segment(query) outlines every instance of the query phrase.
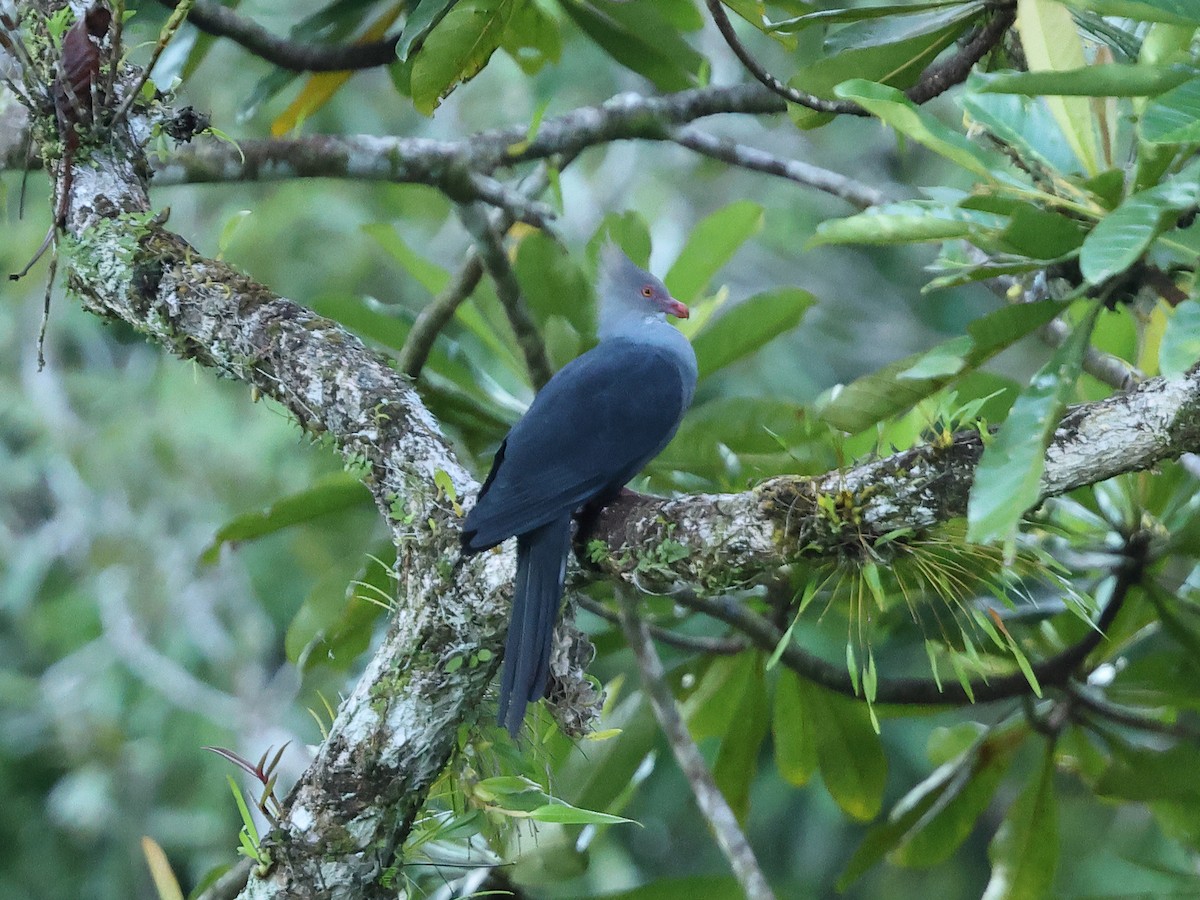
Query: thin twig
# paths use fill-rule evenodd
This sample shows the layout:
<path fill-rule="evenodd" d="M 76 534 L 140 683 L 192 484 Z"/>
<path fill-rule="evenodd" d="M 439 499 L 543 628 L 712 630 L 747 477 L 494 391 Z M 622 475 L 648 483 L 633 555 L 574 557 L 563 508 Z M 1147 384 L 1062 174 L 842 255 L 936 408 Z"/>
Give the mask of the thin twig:
<path fill-rule="evenodd" d="M 909 99 L 918 104 L 925 103 L 966 79 L 972 69 L 1003 37 L 1015 20 L 1015 3 L 997 5 L 995 16 L 955 54 L 943 62 L 928 66 L 914 85 L 905 92 Z M 741 42 L 722 6 L 721 0 L 706 0 L 706 4 L 721 35 L 749 73 L 762 84 L 788 101 L 818 112 L 843 115 L 868 116 L 868 112 L 853 101 L 825 99 L 786 84 L 768 71 L 755 59 Z"/>
<path fill-rule="evenodd" d="M 843 114 L 858 116 L 869 116 L 868 112 L 856 103 L 843 100 L 828 100 L 787 85 L 769 72 L 753 57 L 741 42 L 722 6 L 721 0 L 705 0 L 715 24 L 728 45 L 751 75 L 763 85 L 779 96 L 788 101 L 822 113 Z"/>
<path fill-rule="evenodd" d="M 1072 701 L 1097 716 L 1119 725 L 1137 730 L 1165 735 L 1194 742 L 1200 743 L 1200 729 L 1183 722 L 1166 722 L 1111 703 L 1082 686 L 1072 685 L 1068 689 Z"/>
<path fill-rule="evenodd" d="M 151 73 L 168 44 L 183 23 L 192 7 L 195 0 L 180 0 L 160 31 L 149 60 L 114 114 L 112 121 L 116 123 L 121 122 L 139 96 Z M 119 48 L 114 48 L 114 53 L 119 52 Z"/>
<path fill-rule="evenodd" d="M 519 191 L 514 190 L 496 178 L 473 171 L 468 177 L 472 190 L 472 196 L 506 211 L 516 220 L 525 222 L 543 229 L 547 229 L 557 214 L 549 205 L 529 198 Z"/>
<path fill-rule="evenodd" d="M 680 127 L 672 130 L 671 137 L 674 142 L 703 155 L 735 166 L 778 176 L 808 187 L 814 188 L 842 199 L 859 209 L 865 209 L 887 202 L 887 198 L 881 191 L 839 173 L 804 162 L 778 157 L 762 150 L 737 143 L 730 139 L 712 135 L 692 127 Z"/>
<path fill-rule="evenodd" d="M 473 245 L 468 250 L 458 271 L 450 283 L 435 300 L 423 309 L 410 331 L 400 352 L 398 362 L 400 369 L 411 378 L 418 378 L 438 335 L 453 316 L 459 305 L 466 300 L 475 289 L 483 273 L 483 265 Z M 520 197 L 532 199 L 544 192 L 550 183 L 552 169 L 560 172 L 576 158 L 573 154 L 550 162 L 544 162 L 523 181 L 515 193 Z M 504 235 L 513 224 L 514 218 L 506 208 L 493 213 L 493 226 L 498 234 Z"/>
<path fill-rule="evenodd" d="M 747 641 L 736 638 L 720 638 L 685 635 L 652 623 L 647 623 L 646 627 L 651 635 L 657 640 L 687 652 L 712 655 L 733 655 L 746 650 L 750 646 Z M 583 594 L 576 594 L 573 599 L 584 609 L 613 624 L 621 625 L 620 616 L 608 608 L 603 604 Z"/>
<path fill-rule="evenodd" d="M 510 263 L 501 239 L 492 225 L 484 207 L 477 202 L 458 205 L 460 219 L 475 242 L 484 268 L 494 283 L 497 296 L 507 316 L 525 360 L 533 385 L 539 389 L 548 381 L 552 374 L 543 339 L 522 298 L 519 284 Z"/>
<path fill-rule="evenodd" d="M 483 275 L 483 267 L 475 247 L 470 247 L 461 265 L 449 284 L 437 297 L 422 310 L 408 333 L 398 358 L 398 368 L 412 379 L 418 378 L 427 360 L 436 338 L 453 316 L 458 307 L 466 300 L 475 289 Z"/>
<path fill-rule="evenodd" d="M 305 44 L 277 37 L 262 27 L 218 3 L 207 0 L 196 0 L 188 21 L 200 30 L 215 36 L 228 38 L 256 56 L 284 69 L 301 72 L 349 71 L 386 66 L 396 62 L 396 51 L 399 35 L 376 42 L 342 45 Z M 157 0 L 161 5 L 171 8 L 178 6 L 179 0 Z"/>
<path fill-rule="evenodd" d="M 711 772 L 682 719 L 672 693 L 666 682 L 664 669 L 647 628 L 637 613 L 635 592 L 623 584 L 616 589 L 621 608 L 621 623 L 638 666 L 642 681 L 655 715 L 690 786 L 699 808 L 711 827 L 719 847 L 728 860 L 735 876 L 748 900 L 774 900 L 774 895 L 732 810 L 716 785 Z"/>

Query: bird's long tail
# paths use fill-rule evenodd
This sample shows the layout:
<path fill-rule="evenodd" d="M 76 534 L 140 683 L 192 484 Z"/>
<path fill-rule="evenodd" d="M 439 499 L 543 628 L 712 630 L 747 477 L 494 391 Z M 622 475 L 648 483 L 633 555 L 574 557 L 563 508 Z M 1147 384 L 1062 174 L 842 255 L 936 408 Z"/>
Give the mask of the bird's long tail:
<path fill-rule="evenodd" d="M 498 720 L 515 737 L 522 724 L 527 704 L 535 702 L 544 695 L 548 679 L 553 632 L 563 591 L 566 562 L 571 540 L 570 516 L 566 516 L 518 537 L 517 566 L 512 609 L 503 665 Z"/>

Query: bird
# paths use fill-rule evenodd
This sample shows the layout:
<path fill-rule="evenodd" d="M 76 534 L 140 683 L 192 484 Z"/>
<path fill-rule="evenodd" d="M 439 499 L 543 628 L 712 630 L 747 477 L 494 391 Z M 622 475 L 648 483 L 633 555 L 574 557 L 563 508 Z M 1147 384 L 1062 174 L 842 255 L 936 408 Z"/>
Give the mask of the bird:
<path fill-rule="evenodd" d="M 500 444 L 475 503 L 462 523 L 461 544 L 464 556 L 480 553 L 516 536 L 517 562 L 510 622 L 505 645 L 497 721 L 516 738 L 528 706 L 546 695 L 553 631 L 562 598 L 574 516 L 584 510 L 594 513 L 617 497 L 627 483 L 670 442 L 693 398 L 698 374 L 695 354 L 688 339 L 666 317 L 689 318 L 688 306 L 673 298 L 663 282 L 631 261 L 610 239 L 601 248 L 597 288 L 598 310 L 597 344 L 554 374 Z"/>

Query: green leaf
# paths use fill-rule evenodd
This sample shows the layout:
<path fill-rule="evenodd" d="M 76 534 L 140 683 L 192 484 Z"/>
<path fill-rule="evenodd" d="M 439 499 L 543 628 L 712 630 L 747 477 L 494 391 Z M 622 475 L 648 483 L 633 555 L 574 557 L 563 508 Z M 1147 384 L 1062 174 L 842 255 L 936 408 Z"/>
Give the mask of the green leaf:
<path fill-rule="evenodd" d="M 1005 222 L 1002 217 L 982 211 L 948 206 L 942 202 L 927 200 L 910 200 L 873 208 L 851 216 L 821 221 L 809 242 L 810 246 L 837 244 L 893 245 L 966 238 L 978 243 L 998 236 Z"/>
<path fill-rule="evenodd" d="M 663 280 L 672 296 L 686 304 L 694 302 L 716 274 L 732 257 L 739 247 L 750 237 L 762 229 L 764 209 L 757 203 L 741 200 L 729 204 L 708 215 L 695 226 L 681 252 Z"/>
<path fill-rule="evenodd" d="M 1179 375 L 1191 368 L 1200 358 L 1200 303 L 1192 298 L 1176 307 L 1166 325 L 1159 349 L 1159 370 L 1164 375 Z"/>
<path fill-rule="evenodd" d="M 900 4 L 890 4 L 845 8 L 823 9 L 769 24 L 769 30 L 788 33 L 801 31 L 814 25 L 833 25 L 865 21 L 883 17 L 895 17 L 904 16 L 966 5 L 960 0 L 932 0 L 932 2 L 919 2 Z"/>
<path fill-rule="evenodd" d="M 429 115 L 459 83 L 472 79 L 483 68 L 499 45 L 515 7 L 515 0 L 460 0 L 426 36 L 423 44 L 413 57 L 410 84 L 415 109 Z"/>
<path fill-rule="evenodd" d="M 755 352 L 770 341 L 799 325 L 807 309 L 815 302 L 815 298 L 806 291 L 796 288 L 777 288 L 747 298 L 708 323 L 695 337 L 693 343 L 701 380 L 738 360 Z"/>
<path fill-rule="evenodd" d="M 1054 744 L 1048 742 L 1042 764 L 1011 808 L 989 847 L 989 857 L 993 864 L 992 873 L 982 900 L 1040 900 L 1051 895 L 1058 858 L 1057 808 L 1053 782 L 1054 768 Z"/>
<path fill-rule="evenodd" d="M 539 232 L 532 232 L 523 238 L 518 246 L 514 268 L 529 310 L 543 327 L 552 316 L 560 316 L 569 321 L 579 335 L 592 335 L 595 329 L 595 314 L 592 289 L 586 276 L 560 243 Z"/>
<path fill-rule="evenodd" d="M 402 62 L 407 61 L 411 50 L 419 41 L 423 41 L 432 30 L 459 0 L 419 0 L 417 5 L 408 16 L 396 47 L 397 58 Z"/>
<path fill-rule="evenodd" d="M 610 814 L 577 808 L 561 802 L 557 802 L 540 806 L 529 812 L 528 818 L 538 821 L 547 823 L 580 825 L 595 824 L 609 824 L 632 823 L 633 820 Z"/>
<path fill-rule="evenodd" d="M 968 502 L 968 539 L 974 542 L 1010 541 L 1022 517 L 1038 500 L 1046 447 L 1057 425 L 1082 368 L 1082 359 L 1101 306 L 1093 303 L 1083 320 L 1016 400 L 1007 418 L 994 438 L 986 447 L 976 471 Z"/>
<path fill-rule="evenodd" d="M 763 659 L 761 654 L 747 653 L 755 663 L 733 715 L 730 726 L 722 736 L 719 750 L 712 770 L 714 782 L 721 791 L 738 821 L 744 823 L 749 812 L 751 787 L 756 773 L 761 746 L 768 730 L 769 716 L 763 673 Z"/>
<path fill-rule="evenodd" d="M 1182 83 L 1158 97 L 1147 105 L 1139 121 L 1139 134 L 1143 141 L 1156 144 L 1176 144 L 1200 141 L 1200 78 L 1193 78 Z"/>
<path fill-rule="evenodd" d="M 1053 319 L 1063 308 L 1057 301 L 1041 301 L 1037 303 L 1006 306 L 975 321 L 967 328 L 971 342 L 969 349 L 961 337 L 952 339 L 932 349 L 894 362 L 843 387 L 817 406 L 817 414 L 825 421 L 844 432 L 857 433 L 893 415 L 899 414 L 944 387 L 952 380 L 976 368 L 996 353 Z M 954 373 L 914 377 L 932 356 L 943 373 L 955 366 L 952 360 L 957 353 L 963 362 Z"/>
<path fill-rule="evenodd" d="M 1172 226 L 1180 214 L 1195 207 L 1200 200 L 1200 185 L 1197 180 L 1200 169 L 1194 166 L 1170 181 L 1131 195 L 1096 225 L 1086 238 L 1080 251 L 1080 268 L 1088 283 L 1097 284 L 1129 268 L 1144 254 L 1156 237 Z"/>
<path fill-rule="evenodd" d="M 978 146 L 956 130 L 949 128 L 924 110 L 915 105 L 900 91 L 885 85 L 856 79 L 839 85 L 836 92 L 839 97 L 855 101 L 892 128 L 979 177 L 991 182 L 996 180 L 1007 166 L 1001 157 Z"/>
<path fill-rule="evenodd" d="M 380 222 L 363 225 L 362 230 L 375 241 L 394 261 L 398 263 L 431 294 L 436 295 L 445 289 L 450 279 L 449 273 L 410 248 L 391 223 Z"/>
<path fill-rule="evenodd" d="M 1178 66 L 1156 66 L 1136 64 L 1111 63 L 1057 71 L 1003 72 L 981 74 L 977 81 L 977 90 L 988 93 L 1019 94 L 1029 96 L 1040 95 L 1114 97 L 1154 96 L 1174 88 L 1188 80 L 1192 73 L 1190 69 Z"/>
<path fill-rule="evenodd" d="M 970 834 L 979 819 L 987 810 L 1019 744 L 1008 735 L 1001 733 L 974 746 L 955 763 L 958 771 L 934 805 L 923 814 L 892 857 L 892 861 L 900 865 L 916 867 L 930 867 L 945 862 Z"/>
<path fill-rule="evenodd" d="M 617 62 L 648 79 L 663 91 L 677 91 L 696 86 L 705 61 L 650 3 L 621 3 L 616 0 L 561 0 L 560 6 L 583 32 Z"/>
<path fill-rule="evenodd" d="M 1044 98 L 1038 97 L 1031 98 L 1015 94 L 984 93 L 980 86 L 986 77 L 974 72 L 968 80 L 960 101 L 966 114 L 1004 144 L 1011 148 L 1027 163 L 1044 167 L 1056 172 L 1072 172 L 1078 170 L 1078 162 L 1072 149 L 1057 126 Z"/>
<path fill-rule="evenodd" d="M 805 695 L 799 678 L 792 670 L 784 668 L 780 671 L 775 690 L 772 726 L 775 764 L 781 775 L 793 786 L 802 787 L 810 780 L 818 765 L 816 746 L 816 733 L 819 723 L 806 713 Z"/>
<path fill-rule="evenodd" d="M 558 22 L 537 3 L 532 0 L 524 0 L 517 5 L 517 10 L 504 33 L 501 45 L 505 52 L 514 59 L 526 75 L 533 75 L 550 62 L 558 62 L 562 55 L 562 38 Z"/>
<path fill-rule="evenodd" d="M 1116 16 L 1152 22 L 1159 22 L 1180 25 L 1200 25 L 1200 4 L 1195 0 L 1066 0 L 1072 6 L 1104 16 Z"/>
<path fill-rule="evenodd" d="M 968 17 L 930 35 L 922 35 L 895 43 L 844 51 L 832 56 L 825 56 L 797 71 L 788 82 L 791 86 L 822 97 L 831 97 L 836 87 L 849 79 L 865 79 L 902 88 L 910 87 L 941 51 L 954 42 L 971 22 Z M 827 122 L 830 116 L 791 104 L 789 114 L 798 127 L 811 128 Z"/>
<path fill-rule="evenodd" d="M 1009 225 L 1001 235 L 1001 241 L 1016 253 L 1033 259 L 1044 260 L 1057 260 L 1079 249 L 1085 238 L 1085 233 L 1077 222 L 1062 215 L 1027 204 L 1020 204 L 1012 212 Z"/>
<path fill-rule="evenodd" d="M 867 706 L 808 683 L 801 683 L 806 700 L 813 712 L 812 721 L 821 723 L 816 730 L 817 754 L 823 781 L 831 796 L 846 813 L 857 820 L 866 821 L 877 815 L 881 807 L 887 772 L 887 762 L 879 736 L 874 729 Z"/>
<path fill-rule="evenodd" d="M 924 10 L 908 9 L 905 15 L 863 17 L 831 33 L 825 41 L 825 53 L 832 54 L 847 50 L 879 47 L 897 43 L 918 37 L 934 35 L 943 29 L 975 17 L 984 9 L 984 3 L 958 2 Z"/>
<path fill-rule="evenodd" d="M 1085 67 L 1083 44 L 1068 7 L 1052 0 L 1018 0 L 1016 25 L 1031 72 L 1073 70 Z M 1057 96 L 1048 96 L 1045 101 L 1087 175 L 1094 176 L 1100 171 L 1100 154 L 1090 106 L 1086 99 Z"/>
<path fill-rule="evenodd" d="M 278 500 L 266 509 L 237 516 L 219 529 L 211 542 L 201 555 L 201 562 L 211 563 L 217 560 L 221 546 L 227 543 L 256 539 L 294 525 L 347 509 L 370 504 L 370 493 L 358 477 L 346 472 L 338 472 L 320 479 L 307 489 Z"/>

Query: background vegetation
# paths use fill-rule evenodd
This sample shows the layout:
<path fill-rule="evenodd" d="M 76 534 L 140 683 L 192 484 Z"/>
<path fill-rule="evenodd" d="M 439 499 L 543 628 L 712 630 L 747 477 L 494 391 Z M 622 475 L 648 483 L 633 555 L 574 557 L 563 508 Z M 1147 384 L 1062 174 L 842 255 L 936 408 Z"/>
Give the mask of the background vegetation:
<path fill-rule="evenodd" d="M 1042 451 L 1065 404 L 1109 396 L 1118 387 L 1081 372 L 1085 346 L 1133 378 L 1181 374 L 1195 362 L 1196 68 L 1191 46 L 1200 11 L 1188 2 L 1030 2 L 965 84 L 917 108 L 874 82 L 909 88 L 939 53 L 950 59 L 1008 7 L 967 1 L 821 11 L 805 3 L 741 3 L 737 32 L 761 64 L 798 88 L 860 104 L 873 115 L 725 115 L 703 127 L 776 155 L 832 169 L 896 202 L 860 214 L 854 201 L 696 154 L 672 141 L 627 141 L 590 148 L 553 178 L 545 199 L 559 211 L 551 236 L 519 223 L 508 236 L 516 276 L 555 367 L 590 341 L 592 250 L 605 223 L 700 314 L 689 324 L 709 373 L 677 440 L 635 486 L 655 492 L 738 491 L 773 474 L 815 474 L 1005 420 L 968 519 L 908 530 L 868 549 L 797 560 L 783 576 L 737 586 L 737 600 L 788 628 L 791 642 L 863 681 L 854 700 L 815 687 L 755 648 L 722 655 L 662 644 L 669 684 L 778 897 L 1069 897 L 1194 896 L 1200 845 L 1195 478 L 1178 462 L 1077 490 L 1032 512 Z M 36 363 L 45 268 L 4 289 L 0 327 L 0 897 L 154 897 L 140 838 L 157 841 L 186 892 L 234 860 L 240 819 L 225 776 L 241 772 L 203 746 L 226 747 L 252 760 L 284 743 L 279 795 L 302 770 L 385 622 L 392 544 L 368 496 L 323 438 L 311 439 L 280 406 L 164 353 L 126 326 L 99 321 L 55 290 L 42 371 Z M 339 77 L 291 73 L 185 23 L 154 70 L 155 82 L 239 141 L 279 134 L 382 134 L 455 138 L 497 127 L 535 123 L 611 97 L 749 80 L 700 2 L 462 0 L 459 4 L 336 1 L 328 5 L 240 3 L 236 13 L 300 44 L 340 44 L 365 34 L 421 37 L 408 60 Z M 590 670 L 610 692 L 598 739 L 571 744 L 541 712 L 515 747 L 481 713 L 417 824 L 393 883 L 419 897 L 498 887 L 533 897 L 737 897 L 736 887 L 648 706 L 621 628 L 590 612 L 579 613 L 599 652 Z M 472 245 L 449 198 L 427 185 L 296 179 L 156 187 L 153 201 L 200 252 L 223 259 L 394 354 Z M 440 336 L 420 381 L 424 398 L 478 475 L 533 390 L 523 357 L 487 277 Z M 939 708 L 870 702 L 873 681 L 908 676 L 971 684 L 1049 656 L 1084 637 L 1114 589 L 1112 573 L 1136 550 L 1139 576 L 1106 640 L 1070 680 L 1000 702 Z M 7 210 L 0 268 L 19 270 L 49 223 L 49 179 L 35 174 L 19 220 L 20 173 L 1 181 Z M 644 598 L 643 615 L 689 639 L 737 639 L 727 625 L 678 605 L 668 591 Z M 542 793 L 642 824 L 537 824 L 513 816 Z M 125 45 L 153 43 L 170 10 L 130 2 Z M 1075 336 L 1056 351 L 1034 331 L 1058 313 Z M 590 599 L 615 611 L 609 582 L 587 584 Z M 179 150 L 164 136 L 153 147 L 166 162 Z M 984 277 L 1016 276 L 996 293 Z"/>

